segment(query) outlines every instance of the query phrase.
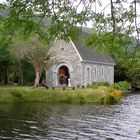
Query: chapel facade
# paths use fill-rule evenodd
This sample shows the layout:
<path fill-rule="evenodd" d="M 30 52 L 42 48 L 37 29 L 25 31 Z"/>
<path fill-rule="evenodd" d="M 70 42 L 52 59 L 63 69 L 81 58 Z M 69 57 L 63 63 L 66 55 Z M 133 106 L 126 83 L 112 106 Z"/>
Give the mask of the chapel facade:
<path fill-rule="evenodd" d="M 63 40 L 56 40 L 53 46 L 52 47 L 53 54 L 55 59 L 47 75 L 47 84 L 50 86 L 59 86 L 63 85 L 78 86 L 88 86 L 86 85 L 91 84 L 94 82 L 108 82 L 109 84 L 113 84 L 114 82 L 114 67 L 115 63 L 112 58 L 111 56 L 102 53 L 98 53 L 93 50 L 93 48 L 89 47 L 85 48 L 84 45 L 84 41 L 83 39 L 86 33 L 82 35 L 81 34 L 77 41 L 72 41 L 71 39 L 68 43 Z"/>

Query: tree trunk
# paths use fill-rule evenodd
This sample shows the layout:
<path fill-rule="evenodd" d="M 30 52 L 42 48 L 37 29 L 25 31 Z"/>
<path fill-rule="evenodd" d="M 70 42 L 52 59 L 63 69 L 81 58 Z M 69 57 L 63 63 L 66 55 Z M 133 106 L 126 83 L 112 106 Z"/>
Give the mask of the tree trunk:
<path fill-rule="evenodd" d="M 45 81 L 47 82 L 48 75 L 48 71 L 46 69 L 45 74 L 46 80 Z"/>
<path fill-rule="evenodd" d="M 24 81 L 23 76 L 23 67 L 21 59 L 19 62 L 19 71 L 20 75 L 19 82 L 20 85 L 23 85 L 23 79 Z"/>
<path fill-rule="evenodd" d="M 39 86 L 40 76 L 40 70 L 36 70 L 38 69 L 34 70 L 37 72 L 35 72 L 36 74 L 34 87 L 38 87 Z"/>
<path fill-rule="evenodd" d="M 2 65 L 1 79 L 1 83 L 5 85 L 8 83 L 8 79 L 7 66 L 6 65 Z"/>

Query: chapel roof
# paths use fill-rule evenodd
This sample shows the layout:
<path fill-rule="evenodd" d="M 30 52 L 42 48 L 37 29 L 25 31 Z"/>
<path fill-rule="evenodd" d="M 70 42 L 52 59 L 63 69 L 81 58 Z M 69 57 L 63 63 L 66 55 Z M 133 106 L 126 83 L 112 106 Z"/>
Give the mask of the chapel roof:
<path fill-rule="evenodd" d="M 110 55 L 95 51 L 93 48 L 94 47 L 87 47 L 85 46 L 85 42 L 84 42 L 86 37 L 89 35 L 89 32 L 86 32 L 84 29 L 81 34 L 79 36 L 78 40 L 74 41 L 75 46 L 77 49 L 80 55 L 84 61 L 89 61 L 97 63 L 101 63 L 115 65 L 115 63 Z"/>

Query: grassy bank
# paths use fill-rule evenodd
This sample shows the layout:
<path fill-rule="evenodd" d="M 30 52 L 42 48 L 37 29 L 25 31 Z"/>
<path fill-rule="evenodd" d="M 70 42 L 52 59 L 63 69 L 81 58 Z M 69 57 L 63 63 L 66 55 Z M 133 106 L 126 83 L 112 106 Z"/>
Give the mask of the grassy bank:
<path fill-rule="evenodd" d="M 108 87 L 104 87 L 102 86 L 97 88 L 97 89 L 88 88 L 80 89 L 78 88 L 74 90 L 70 89 L 72 88 L 66 88 L 64 91 L 62 88 L 58 88 L 54 90 L 50 89 L 41 88 L 37 88 L 33 89 L 32 87 L 16 87 L 12 86 L 14 87 L 0 87 L 0 102 L 37 102 L 56 103 L 83 103 L 102 104 L 115 104 L 119 102 L 121 98 L 122 92 L 119 91 L 115 89 Z"/>

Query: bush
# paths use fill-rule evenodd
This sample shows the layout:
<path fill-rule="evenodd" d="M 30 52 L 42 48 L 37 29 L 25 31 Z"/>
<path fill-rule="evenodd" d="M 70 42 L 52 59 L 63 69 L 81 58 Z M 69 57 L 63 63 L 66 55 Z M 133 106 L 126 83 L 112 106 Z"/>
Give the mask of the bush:
<path fill-rule="evenodd" d="M 108 87 L 109 85 L 109 83 L 107 82 L 95 82 L 90 85 L 87 86 L 90 88 L 96 89 L 100 86 L 104 86 Z"/>
<path fill-rule="evenodd" d="M 119 81 L 121 82 L 115 83 L 113 84 L 113 88 L 121 90 L 125 90 L 129 88 L 130 85 L 129 84 L 127 81 Z"/>
<path fill-rule="evenodd" d="M 110 95 L 104 96 L 106 97 L 103 97 L 101 101 L 102 101 L 102 104 L 112 105 L 117 103 L 117 98 L 116 100 L 115 96 L 108 94 Z"/>
<path fill-rule="evenodd" d="M 116 89 L 110 87 L 106 87 L 106 89 L 104 86 L 104 90 L 102 90 L 107 92 L 107 94 L 103 94 L 105 95 L 101 97 L 96 100 L 97 102 L 97 103 L 101 104 L 110 105 L 117 104 L 120 100 L 122 96 L 122 92 Z M 103 88 L 101 87 L 97 89 L 101 91 L 100 94 L 103 93 L 101 89 Z"/>

